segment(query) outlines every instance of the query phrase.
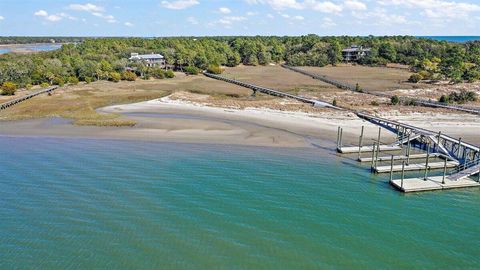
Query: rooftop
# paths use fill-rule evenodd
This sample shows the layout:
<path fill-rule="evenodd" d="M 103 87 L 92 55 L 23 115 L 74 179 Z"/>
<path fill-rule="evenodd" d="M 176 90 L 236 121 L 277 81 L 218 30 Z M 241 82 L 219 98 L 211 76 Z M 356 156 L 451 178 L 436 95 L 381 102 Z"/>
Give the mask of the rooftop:
<path fill-rule="evenodd" d="M 132 60 L 149 59 L 163 59 L 164 57 L 163 55 L 159 54 L 153 54 L 155 53 L 149 54 L 142 54 L 132 53 L 130 59 Z"/>

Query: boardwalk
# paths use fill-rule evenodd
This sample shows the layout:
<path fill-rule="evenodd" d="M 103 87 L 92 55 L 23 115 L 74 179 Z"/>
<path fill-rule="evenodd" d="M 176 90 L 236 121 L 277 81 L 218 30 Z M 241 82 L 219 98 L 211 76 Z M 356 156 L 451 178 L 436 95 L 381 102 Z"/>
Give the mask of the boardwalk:
<path fill-rule="evenodd" d="M 413 102 L 418 105 L 429 107 L 443 108 L 465 112 L 480 115 L 480 107 L 465 106 L 453 105 L 442 103 L 437 101 L 422 99 L 406 97 L 399 97 L 401 102 Z M 306 71 L 299 68 L 286 65 L 282 65 L 282 67 L 313 78 L 335 86 L 341 89 L 349 90 L 354 92 L 358 92 L 356 86 L 343 82 L 331 79 L 326 76 Z M 391 95 L 386 94 L 377 92 L 362 88 L 361 93 L 363 93 L 379 97 L 386 98 L 391 98 Z"/>
<path fill-rule="evenodd" d="M 57 86 L 54 86 L 40 90 L 37 91 L 22 97 L 16 98 L 7 102 L 0 104 L 0 110 L 3 110 L 8 108 L 19 103 L 29 99 L 38 95 L 46 93 L 50 93 L 59 87 Z"/>
<path fill-rule="evenodd" d="M 325 101 L 303 97 L 301 96 L 294 95 L 280 91 L 269 88 L 263 87 L 248 83 L 232 79 L 227 78 L 223 76 L 213 74 L 205 72 L 204 75 L 211 78 L 224 81 L 230 83 L 238 85 L 253 90 L 255 94 L 257 91 L 262 93 L 274 96 L 290 98 L 299 101 L 310 104 L 317 107 L 327 107 L 332 108 L 341 109 Z"/>

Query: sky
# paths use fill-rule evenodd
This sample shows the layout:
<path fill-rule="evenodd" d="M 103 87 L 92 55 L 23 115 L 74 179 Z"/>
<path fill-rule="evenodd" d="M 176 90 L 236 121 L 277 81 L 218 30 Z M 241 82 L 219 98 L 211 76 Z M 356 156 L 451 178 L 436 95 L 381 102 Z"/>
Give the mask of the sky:
<path fill-rule="evenodd" d="M 145 37 L 168 36 L 260 35 L 301 35 L 305 34 L 332 35 L 415 35 L 419 36 L 472 35 L 480 36 L 480 0 L 251 0 L 91 0 L 87 1 L 75 0 L 0 0 L 0 36 L 141 36 Z"/>

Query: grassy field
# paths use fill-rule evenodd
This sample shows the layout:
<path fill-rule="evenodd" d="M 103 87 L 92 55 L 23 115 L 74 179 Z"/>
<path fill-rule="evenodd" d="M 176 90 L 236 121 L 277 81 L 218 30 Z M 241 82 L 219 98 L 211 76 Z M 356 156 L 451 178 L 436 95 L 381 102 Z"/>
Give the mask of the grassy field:
<path fill-rule="evenodd" d="M 389 91 L 397 89 L 407 89 L 424 88 L 429 87 L 429 85 L 423 84 L 414 84 L 406 82 L 412 73 L 407 70 L 378 67 L 352 66 L 348 65 L 338 65 L 340 66 L 312 67 L 302 67 L 303 70 L 327 76 L 333 79 L 354 85 L 358 83 L 360 87 L 373 91 Z"/>
<path fill-rule="evenodd" d="M 250 66 L 239 66 L 232 68 L 227 68 L 224 73 L 224 76 L 234 79 L 252 83 L 257 85 L 271 88 L 299 95 L 310 95 L 317 96 L 314 94 L 329 92 L 335 92 L 339 90 L 336 87 L 300 74 L 295 72 L 290 71 L 279 66 L 258 66 L 254 67 Z"/>
<path fill-rule="evenodd" d="M 131 103 L 154 99 L 165 96 L 176 91 L 181 91 L 211 95 L 212 99 L 226 99 L 230 98 L 241 99 L 247 99 L 251 92 L 247 89 L 210 79 L 203 76 L 180 76 L 176 78 L 167 80 L 156 80 L 114 83 L 103 81 L 86 84 L 82 83 L 75 86 L 68 86 L 57 89 L 52 95 L 41 95 L 26 101 L 0 112 L 0 120 L 13 120 L 52 117 L 61 117 L 73 119 L 75 124 L 80 125 L 119 126 L 131 126 L 136 123 L 113 114 L 98 113 L 96 109 L 109 105 Z"/>

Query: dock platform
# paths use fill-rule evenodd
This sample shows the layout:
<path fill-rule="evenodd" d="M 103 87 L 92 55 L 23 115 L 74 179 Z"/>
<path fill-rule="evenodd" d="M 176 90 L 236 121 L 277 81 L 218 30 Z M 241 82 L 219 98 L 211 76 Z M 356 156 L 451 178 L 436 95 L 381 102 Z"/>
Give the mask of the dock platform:
<path fill-rule="evenodd" d="M 418 171 L 425 170 L 426 168 L 426 164 L 422 163 L 423 164 L 412 164 L 412 163 L 408 165 L 405 165 L 404 170 L 407 171 Z M 378 166 L 374 168 L 374 172 L 379 173 L 387 173 L 391 171 L 391 167 L 392 166 L 389 165 L 385 166 Z M 429 170 L 438 169 L 443 169 L 445 164 L 443 163 L 445 162 L 432 162 L 428 164 L 428 165 Z M 453 168 L 459 165 L 460 164 L 456 161 L 447 161 L 447 168 Z M 393 168 L 393 172 L 401 172 L 402 170 L 402 164 L 398 165 L 394 165 Z"/>
<path fill-rule="evenodd" d="M 337 150 L 338 152 L 343 154 L 358 153 L 359 151 L 359 147 L 357 146 L 352 146 L 350 147 L 339 147 Z M 395 145 L 380 145 L 380 152 L 385 151 L 397 151 L 403 149 L 399 146 Z M 373 146 L 363 146 L 360 148 L 360 152 L 363 153 L 368 152 L 372 152 L 373 150 Z"/>
<path fill-rule="evenodd" d="M 443 176 L 437 176 L 435 177 L 428 177 L 426 181 L 422 178 L 416 178 L 404 179 L 402 184 L 402 180 L 398 179 L 390 181 L 390 184 L 399 190 L 406 193 L 415 192 L 430 191 L 452 189 L 461 188 L 480 187 L 480 183 L 468 178 L 455 181 L 449 180 L 446 176 L 444 185 L 442 182 Z"/>
<path fill-rule="evenodd" d="M 409 158 L 411 159 L 409 160 L 418 159 L 425 159 L 427 158 L 427 154 L 411 154 Z M 384 156 L 382 157 L 378 157 L 377 161 L 382 162 L 391 161 L 392 156 Z M 398 156 L 394 156 L 394 161 L 405 160 L 409 159 L 408 158 L 408 157 L 404 155 L 400 155 Z M 364 157 L 357 160 L 360 162 L 371 162 L 373 158 L 369 157 Z M 430 158 L 444 157 L 440 154 L 429 154 Z M 358 153 L 358 148 L 357 151 Z"/>

